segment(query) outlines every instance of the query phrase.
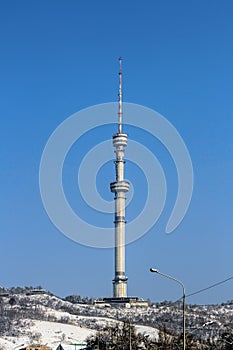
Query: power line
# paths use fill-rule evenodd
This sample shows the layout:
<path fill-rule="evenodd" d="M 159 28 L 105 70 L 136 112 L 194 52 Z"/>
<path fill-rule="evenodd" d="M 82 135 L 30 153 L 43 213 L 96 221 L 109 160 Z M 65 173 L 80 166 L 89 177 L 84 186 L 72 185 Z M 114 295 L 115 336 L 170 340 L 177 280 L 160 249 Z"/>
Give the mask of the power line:
<path fill-rule="evenodd" d="M 226 279 L 216 283 L 207 287 L 197 291 L 189 294 L 187 296 L 186 294 L 186 298 L 200 293 L 210 289 L 226 282 L 232 279 L 233 279 L 233 276 L 230 277 Z M 182 299 L 184 297 L 182 297 L 177 300 L 176 301 L 176 302 Z"/>
<path fill-rule="evenodd" d="M 224 283 L 232 279 L 233 279 L 233 276 L 230 277 L 222 281 L 216 283 L 212 285 L 197 291 L 190 294 L 186 295 L 186 297 L 189 297 L 197 294 L 212 288 L 219 285 Z"/>

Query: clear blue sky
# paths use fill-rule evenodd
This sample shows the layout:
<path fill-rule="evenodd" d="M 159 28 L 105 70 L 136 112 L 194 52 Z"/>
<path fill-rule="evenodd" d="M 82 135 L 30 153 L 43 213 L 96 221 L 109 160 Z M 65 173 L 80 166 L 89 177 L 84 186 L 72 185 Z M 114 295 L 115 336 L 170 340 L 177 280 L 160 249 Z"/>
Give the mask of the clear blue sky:
<path fill-rule="evenodd" d="M 118 58 L 121 54 L 124 59 L 124 100 L 149 107 L 164 115 L 177 129 L 185 141 L 193 162 L 195 183 L 192 201 L 187 215 L 174 234 L 169 236 L 164 233 L 167 220 L 174 201 L 173 191 L 176 184 L 175 174 L 166 153 L 158 150 L 164 169 L 172 175 L 168 181 L 171 187 L 164 212 L 157 224 L 141 239 L 127 246 L 127 270 L 129 294 L 157 300 L 177 300 L 181 295 L 180 287 L 171 281 L 151 274 L 148 269 L 153 266 L 182 280 L 190 293 L 227 278 L 233 275 L 232 256 L 233 151 L 233 44 L 233 4 L 231 0 L 205 0 L 188 1 L 182 0 L 116 1 L 64 0 L 16 1 L 8 0 L 0 4 L 0 43 L 1 51 L 0 80 L 1 97 L 0 101 L 1 129 L 1 251 L 0 258 L 1 272 L 0 285 L 7 287 L 19 285 L 40 285 L 58 295 L 78 294 L 92 296 L 107 296 L 112 294 L 113 262 L 113 251 L 109 249 L 98 249 L 85 247 L 68 239 L 56 229 L 50 221 L 42 205 L 39 189 L 39 167 L 42 151 L 50 135 L 60 123 L 72 114 L 86 107 L 101 103 L 116 101 L 118 84 Z M 214 303 L 233 299 L 233 281 L 229 282 L 187 300 L 194 303 Z M 105 198 L 111 198 L 109 191 L 109 177 L 114 178 L 114 168 L 110 167 L 99 183 L 99 190 Z M 70 193 L 75 187 L 71 155 L 67 173 L 70 177 Z M 111 137 L 112 129 L 105 128 L 102 132 L 104 138 Z M 133 139 L 147 139 L 136 130 Z M 140 196 L 135 197 L 135 209 L 140 201 Z M 89 146 L 83 142 L 83 149 Z"/>

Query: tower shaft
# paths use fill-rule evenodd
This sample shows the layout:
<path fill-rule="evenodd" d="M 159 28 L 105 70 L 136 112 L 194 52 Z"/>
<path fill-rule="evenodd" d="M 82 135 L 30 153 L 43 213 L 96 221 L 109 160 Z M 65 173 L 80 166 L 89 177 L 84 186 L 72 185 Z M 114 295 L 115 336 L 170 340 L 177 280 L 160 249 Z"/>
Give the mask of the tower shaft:
<path fill-rule="evenodd" d="M 127 297 L 127 278 L 125 275 L 125 194 L 129 189 L 129 183 L 124 180 L 124 150 L 127 145 L 127 134 L 118 133 L 113 136 L 113 145 L 115 149 L 116 158 L 115 162 L 116 174 L 116 181 L 111 183 L 110 186 L 112 192 L 115 193 L 115 235 L 115 277 L 113 281 L 113 297 Z"/>

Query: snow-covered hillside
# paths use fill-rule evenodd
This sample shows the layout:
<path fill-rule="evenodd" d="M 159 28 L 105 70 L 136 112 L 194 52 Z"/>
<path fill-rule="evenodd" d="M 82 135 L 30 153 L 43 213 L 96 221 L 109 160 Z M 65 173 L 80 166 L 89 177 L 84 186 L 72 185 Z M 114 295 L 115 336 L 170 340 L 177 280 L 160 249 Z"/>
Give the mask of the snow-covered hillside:
<path fill-rule="evenodd" d="M 29 322 L 28 321 L 28 326 L 22 330 L 21 334 L 16 337 L 6 335 L 0 338 L 0 344 L 4 349 L 9 350 L 19 347 L 19 348 L 33 343 L 42 344 L 46 344 L 52 348 L 52 349 L 56 349 L 60 343 L 64 346 L 65 350 L 75 349 L 75 347 L 69 344 L 84 344 L 86 339 L 89 335 L 95 333 L 92 330 L 74 325 L 64 324 L 56 322 L 34 320 Z M 76 346 L 77 350 L 79 348 Z"/>
<path fill-rule="evenodd" d="M 85 347 L 86 338 L 106 326 L 113 326 L 118 322 L 122 322 L 109 315 L 105 315 L 105 310 L 99 310 L 92 305 L 78 304 L 74 305 L 57 297 L 47 294 L 36 295 L 14 294 L 1 297 L 1 322 L 0 349 L 8 350 L 20 348 L 31 344 L 46 344 L 55 350 L 60 343 L 65 350 L 77 349 Z M 158 331 L 152 327 L 141 325 L 136 325 L 137 332 L 148 334 L 152 338 L 157 336 Z M 103 314 L 98 317 L 98 313 Z M 5 330 L 3 326 L 5 322 Z"/>
<path fill-rule="evenodd" d="M 182 303 L 165 302 L 156 304 L 146 308 L 135 307 L 131 308 L 108 308 L 98 307 L 88 304 L 78 303 L 74 304 L 68 301 L 59 298 L 49 293 L 33 294 L 21 292 L 17 294 L 7 293 L 0 295 L 0 349 L 10 350 L 11 349 L 19 349 L 22 344 L 27 345 L 34 343 L 47 344 L 54 350 L 61 342 L 66 350 L 75 349 L 75 346 L 70 344 L 83 344 L 88 336 L 106 327 L 114 326 L 118 322 L 127 321 L 135 325 L 138 332 L 147 334 L 151 337 L 157 337 L 159 329 L 166 327 L 169 331 L 178 332 L 182 332 Z M 209 305 L 205 306 L 187 305 L 187 331 L 198 337 L 212 337 L 224 331 L 224 329 L 233 327 L 233 302 L 229 302 L 221 305 Z"/>

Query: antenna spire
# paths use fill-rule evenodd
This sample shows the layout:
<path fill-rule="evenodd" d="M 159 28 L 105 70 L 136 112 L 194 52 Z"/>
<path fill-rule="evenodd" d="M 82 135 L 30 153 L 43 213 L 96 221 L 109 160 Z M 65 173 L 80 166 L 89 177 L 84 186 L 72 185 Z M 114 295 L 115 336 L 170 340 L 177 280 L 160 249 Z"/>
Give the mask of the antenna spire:
<path fill-rule="evenodd" d="M 122 118 L 123 114 L 122 103 L 122 57 L 119 57 L 119 84 L 118 101 L 118 133 L 122 133 Z"/>

